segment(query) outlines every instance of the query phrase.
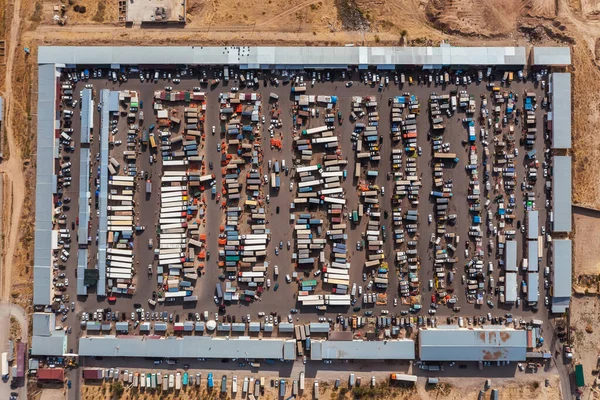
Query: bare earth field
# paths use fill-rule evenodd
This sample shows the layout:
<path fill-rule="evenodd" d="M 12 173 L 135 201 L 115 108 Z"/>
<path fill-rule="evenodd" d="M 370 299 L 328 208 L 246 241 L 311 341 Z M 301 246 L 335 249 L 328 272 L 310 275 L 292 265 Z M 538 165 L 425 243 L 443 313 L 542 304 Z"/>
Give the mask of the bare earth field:
<path fill-rule="evenodd" d="M 574 251 L 576 262 L 574 265 L 574 276 L 589 275 L 598 275 L 600 272 L 600 256 L 594 251 L 589 250 L 600 248 L 600 235 L 598 235 L 598 219 L 596 218 L 579 214 L 576 214 L 574 218 L 576 230 L 576 238 L 578 239 L 574 245 Z"/>
<path fill-rule="evenodd" d="M 265 45 L 342 45 L 346 44 L 394 46 L 401 45 L 437 45 L 442 41 L 464 46 L 543 45 L 573 45 L 573 65 L 569 69 L 573 74 L 573 150 L 574 202 L 600 209 L 600 143 L 597 132 L 600 121 L 600 24 L 600 1 L 596 0 L 397 0 L 303 0 L 291 3 L 281 0 L 189 0 L 186 28 L 164 29 L 125 28 L 118 23 L 117 1 L 67 0 L 63 3 L 47 1 L 1 0 L 0 36 L 16 49 L 8 69 L 0 64 L 0 87 L 9 111 L 5 116 L 11 119 L 12 128 L 6 131 L 4 154 L 12 156 L 10 162 L 0 163 L 0 172 L 6 177 L 4 188 L 5 195 L 3 245 L 4 265 L 9 266 L 2 271 L 4 297 L 26 306 L 31 298 L 33 197 L 32 192 L 35 169 L 35 89 L 37 80 L 35 62 L 37 45 L 177 45 L 191 44 L 218 45 L 228 44 Z M 583 362 L 586 372 L 590 373 L 600 346 L 600 329 L 585 333 L 586 325 L 597 326 L 600 304 L 598 298 L 581 296 L 573 299 L 572 326 L 577 328 L 575 339 L 577 360 Z M 600 239 L 600 226 L 594 218 L 576 216 L 575 221 L 575 242 L 576 274 L 598 274 L 599 259 L 588 249 L 597 249 Z M 465 378 L 446 387 L 426 392 L 420 384 L 418 392 L 388 394 L 389 399 L 475 399 L 482 382 L 469 383 Z M 547 388 L 524 379 L 503 382 L 500 398 L 559 399 L 557 381 Z M 54 7 L 57 3 L 66 5 L 67 26 L 61 27 L 53 24 Z M 85 387 L 82 399 L 110 398 L 108 389 L 102 395 L 97 387 Z M 323 398 L 344 398 L 324 387 Z M 122 398 L 144 398 L 127 392 Z M 75 6 L 85 7 L 84 13 L 74 11 Z M 31 48 L 31 55 L 25 56 L 24 47 Z"/>

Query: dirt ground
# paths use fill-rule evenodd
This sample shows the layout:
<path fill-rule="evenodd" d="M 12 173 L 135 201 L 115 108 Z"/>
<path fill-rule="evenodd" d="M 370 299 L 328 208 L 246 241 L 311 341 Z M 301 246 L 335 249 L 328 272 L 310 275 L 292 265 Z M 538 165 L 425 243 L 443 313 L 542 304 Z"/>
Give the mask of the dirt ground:
<path fill-rule="evenodd" d="M 61 400 L 65 398 L 65 391 L 61 389 L 45 389 L 38 392 L 31 393 L 31 399 L 40 400 Z"/>
<path fill-rule="evenodd" d="M 425 386 L 425 382 L 421 379 L 414 388 L 391 387 L 386 383 L 379 384 L 373 389 L 367 384 L 349 391 L 345 388 L 334 389 L 334 382 L 319 381 L 321 399 L 346 400 L 357 398 L 385 400 L 446 400 L 477 399 L 484 382 L 480 379 L 443 379 L 441 383 L 435 386 Z M 560 391 L 560 384 L 558 376 L 552 376 L 550 380 L 550 385 L 546 388 L 542 379 L 528 379 L 496 381 L 492 378 L 492 388 L 499 390 L 499 399 L 557 400 L 561 398 Z M 170 392 L 166 395 L 159 393 L 147 393 L 143 391 L 126 388 L 119 399 L 125 400 L 132 399 L 142 400 L 159 399 L 178 399 L 183 400 L 201 398 L 206 400 L 219 398 L 218 391 L 208 392 L 190 387 L 177 393 Z M 101 385 L 84 385 L 82 391 L 82 400 L 111 399 L 117 390 L 115 386 L 105 383 Z M 307 390 L 297 398 L 300 400 L 308 400 L 313 399 L 313 381 L 308 379 L 305 383 Z M 269 387 L 261 398 L 267 400 L 279 400 L 277 389 Z M 237 397 L 229 394 L 228 399 L 242 399 L 241 393 L 237 393 Z M 490 390 L 488 390 L 485 398 L 489 397 Z"/>
<path fill-rule="evenodd" d="M 571 365 L 580 363 L 584 366 L 585 380 L 588 387 L 591 386 L 595 378 L 592 374 L 592 370 L 597 369 L 597 362 L 600 351 L 600 329 L 597 328 L 600 321 L 600 298 L 596 296 L 583 296 L 575 295 L 571 301 L 571 316 L 570 325 L 572 332 L 572 341 L 574 345 L 574 356 Z M 591 391 L 590 396 L 595 394 Z M 586 394 L 585 398 L 588 398 Z"/>
<path fill-rule="evenodd" d="M 598 277 L 600 273 L 600 255 L 595 251 L 590 251 L 590 249 L 595 249 L 600 248 L 600 235 L 598 235 L 598 218 L 575 213 L 574 218 L 575 233 L 574 252 L 574 259 L 577 261 L 573 264 L 574 268 L 573 274 L 574 278 L 575 290 L 580 293 L 585 293 L 585 289 L 593 291 L 597 290 Z"/>

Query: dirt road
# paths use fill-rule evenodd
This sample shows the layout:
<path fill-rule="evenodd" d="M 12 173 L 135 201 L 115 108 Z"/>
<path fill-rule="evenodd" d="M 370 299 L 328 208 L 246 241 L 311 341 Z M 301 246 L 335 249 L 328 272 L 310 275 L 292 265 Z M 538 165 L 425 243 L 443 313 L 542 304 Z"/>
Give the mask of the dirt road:
<path fill-rule="evenodd" d="M 25 190 L 24 176 L 22 170 L 22 164 L 21 153 L 15 141 L 14 120 L 14 108 L 15 102 L 12 87 L 14 62 L 16 54 L 16 50 L 19 45 L 19 34 L 21 26 L 21 0 L 14 0 L 13 15 L 10 30 L 10 38 L 7 42 L 9 48 L 6 65 L 5 89 L 3 94 L 5 107 L 5 128 L 10 156 L 9 160 L 0 165 L 0 172 L 4 174 L 6 186 L 4 192 L 3 206 L 8 212 L 6 227 L 3 254 L 4 258 L 3 267 L 0 275 L 2 279 L 1 292 L 1 298 L 4 302 L 9 300 L 11 289 L 12 266 L 18 241 L 19 224 L 24 200 Z"/>

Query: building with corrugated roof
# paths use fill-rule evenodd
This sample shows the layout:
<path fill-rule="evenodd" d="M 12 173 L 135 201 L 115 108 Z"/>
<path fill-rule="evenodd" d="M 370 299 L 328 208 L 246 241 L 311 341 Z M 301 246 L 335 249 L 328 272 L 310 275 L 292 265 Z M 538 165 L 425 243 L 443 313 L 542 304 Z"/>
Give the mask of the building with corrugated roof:
<path fill-rule="evenodd" d="M 532 51 L 533 56 L 532 59 L 532 65 L 535 66 L 545 67 L 550 66 L 567 66 L 571 64 L 571 56 L 570 47 L 566 46 L 558 47 L 559 46 L 551 47 L 541 47 L 535 46 Z"/>
<path fill-rule="evenodd" d="M 278 324 L 278 329 L 280 333 L 290 333 L 294 332 L 294 323 L 282 322 Z"/>
<path fill-rule="evenodd" d="M 38 369 L 36 374 L 38 381 L 64 381 L 64 369 L 58 368 Z"/>
<path fill-rule="evenodd" d="M 50 313 L 37 312 L 33 314 L 33 331 L 31 347 L 31 355 L 61 356 L 67 352 L 67 337 L 64 330 L 56 330 L 56 314 Z"/>
<path fill-rule="evenodd" d="M 531 240 L 535 239 L 536 241 L 539 234 L 539 211 L 535 210 L 530 210 L 526 212 L 527 216 L 527 239 Z"/>
<path fill-rule="evenodd" d="M 571 123 L 571 73 L 552 73 L 550 76 L 551 85 L 549 85 L 551 100 L 551 112 L 548 113 L 548 122 L 552 132 L 552 149 L 571 149 L 571 143 L 572 128 Z"/>
<path fill-rule="evenodd" d="M 517 242 L 514 240 L 507 240 L 505 243 L 505 270 L 509 272 L 516 272 L 518 268 L 517 263 Z"/>
<path fill-rule="evenodd" d="M 445 325 L 434 328 L 419 331 L 419 359 L 423 361 L 514 361 L 525 361 L 527 349 L 527 334 L 525 330 L 517 330 L 505 327 L 487 326 L 480 328 L 460 328 L 455 325 Z"/>
<path fill-rule="evenodd" d="M 380 70 L 393 69 L 397 66 L 421 66 L 425 69 L 438 69 L 450 66 L 493 66 L 521 68 L 527 63 L 525 47 L 456 47 L 444 44 L 438 47 L 371 47 L 355 46 L 333 47 L 262 47 L 230 46 L 218 47 L 196 46 L 147 47 L 143 46 L 39 46 L 38 51 L 38 64 L 63 64 L 68 67 L 76 65 L 110 65 L 114 68 L 119 68 L 121 64 L 132 65 L 144 64 L 168 66 L 183 65 L 229 65 L 238 66 L 242 69 L 295 69 L 299 68 L 314 69 L 338 69 L 356 66 L 360 69 L 376 66 Z"/>
<path fill-rule="evenodd" d="M 79 356 L 127 357 L 185 358 L 267 358 L 291 360 L 295 359 L 295 350 L 296 341 L 288 339 L 259 339 L 242 336 L 233 338 L 221 337 L 193 336 L 173 337 L 123 336 L 92 336 L 79 338 Z"/>
<path fill-rule="evenodd" d="M 406 339 L 396 340 L 378 340 L 372 341 L 362 340 L 340 341 L 310 339 L 311 349 L 311 360 L 415 360 L 415 345 L 413 340 Z"/>
<path fill-rule="evenodd" d="M 570 306 L 570 302 L 572 286 L 572 240 L 555 239 L 552 244 L 553 248 L 552 285 L 553 285 L 552 296 L 552 303 L 551 307 L 552 313 L 565 313 Z"/>
<path fill-rule="evenodd" d="M 505 302 L 509 303 L 513 303 L 517 301 L 518 294 L 517 287 L 517 272 L 507 272 L 505 275 Z"/>
<path fill-rule="evenodd" d="M 552 232 L 568 233 L 572 231 L 572 165 L 570 156 L 553 156 L 553 163 L 552 188 L 552 209 L 554 222 L 552 224 Z"/>

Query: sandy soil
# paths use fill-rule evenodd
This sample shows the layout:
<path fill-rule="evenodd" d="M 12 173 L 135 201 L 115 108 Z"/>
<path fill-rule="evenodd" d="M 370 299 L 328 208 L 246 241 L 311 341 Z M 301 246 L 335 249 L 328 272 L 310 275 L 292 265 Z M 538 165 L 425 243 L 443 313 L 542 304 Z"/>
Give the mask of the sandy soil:
<path fill-rule="evenodd" d="M 596 275 L 600 273 L 600 256 L 597 252 L 589 250 L 600 248 L 600 235 L 598 235 L 598 219 L 593 217 L 577 214 L 574 215 L 574 222 L 576 231 L 575 235 L 574 254 L 576 262 L 574 264 L 574 276 L 587 275 L 595 274 Z"/>
<path fill-rule="evenodd" d="M 598 328 L 600 320 L 600 299 L 596 296 L 574 296 L 572 299 L 570 324 L 572 335 L 572 341 L 574 345 L 574 356 L 571 365 L 581 363 L 584 368 L 586 385 L 591 386 L 595 378 L 592 374 L 592 370 L 597 369 L 597 362 L 600 349 L 600 329 Z"/>
<path fill-rule="evenodd" d="M 60 3 L 65 5 L 66 9 L 64 12 L 57 12 L 53 9 L 60 2 L 45 0 L 38 0 L 34 2 L 34 13 L 30 15 L 29 20 L 32 22 L 46 24 L 53 24 L 53 16 L 57 15 L 66 19 L 66 25 L 86 23 L 92 24 L 115 23 L 118 21 L 118 0 L 65 0 Z M 86 12 L 75 11 L 76 5 L 79 10 L 83 6 Z"/>
<path fill-rule="evenodd" d="M 429 6 L 427 10 L 429 16 L 435 25 L 444 31 L 463 34 L 482 37 L 503 37 L 515 31 L 517 27 L 517 20 L 523 10 L 524 4 L 521 0 L 512 0 L 499 2 L 487 1 L 483 2 L 476 0 L 435 0 L 429 2 Z"/>
<path fill-rule="evenodd" d="M 42 390 L 38 393 L 34 393 L 32 394 L 32 398 L 38 400 L 61 400 L 65 398 L 65 394 L 64 390 L 60 389 L 46 389 Z"/>

